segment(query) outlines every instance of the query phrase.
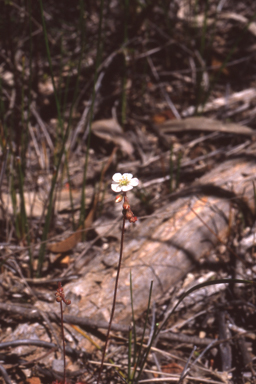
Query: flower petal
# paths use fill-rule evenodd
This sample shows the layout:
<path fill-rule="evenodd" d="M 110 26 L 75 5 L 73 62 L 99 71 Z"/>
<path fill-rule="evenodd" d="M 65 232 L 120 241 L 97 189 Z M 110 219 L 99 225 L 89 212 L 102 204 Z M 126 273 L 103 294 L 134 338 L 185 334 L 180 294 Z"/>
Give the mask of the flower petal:
<path fill-rule="evenodd" d="M 115 173 L 112 178 L 114 180 L 112 181 L 119 182 L 122 178 L 122 174 L 120 173 Z"/>
<path fill-rule="evenodd" d="M 120 184 L 111 184 L 111 189 L 115 192 L 120 192 L 122 190 L 120 186 L 118 185 Z"/>
<path fill-rule="evenodd" d="M 125 192 L 130 190 L 134 188 L 130 185 L 126 185 L 128 186 L 123 186 L 121 187 L 122 191 L 124 191 Z"/>
<path fill-rule="evenodd" d="M 131 180 L 133 177 L 134 176 L 130 173 L 124 173 L 123 175 L 123 179 L 124 178 L 128 180 Z"/>
<path fill-rule="evenodd" d="M 134 187 L 138 185 L 139 184 L 139 180 L 136 178 L 134 178 L 130 180 L 130 185 L 132 185 Z"/>

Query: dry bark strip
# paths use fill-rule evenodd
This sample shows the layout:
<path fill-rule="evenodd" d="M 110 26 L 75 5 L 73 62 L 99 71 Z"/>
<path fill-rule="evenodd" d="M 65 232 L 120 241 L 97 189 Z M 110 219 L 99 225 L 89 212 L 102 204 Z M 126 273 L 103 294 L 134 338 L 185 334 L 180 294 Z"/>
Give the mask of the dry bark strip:
<path fill-rule="evenodd" d="M 117 303 L 114 322 L 124 324 L 129 324 L 131 320 L 130 293 L 130 271 L 132 275 L 135 314 L 139 316 L 147 307 L 150 282 L 154 283 L 152 300 L 156 301 L 169 291 L 172 287 L 190 271 L 197 266 L 199 260 L 210 252 L 218 243 L 218 238 L 206 228 L 190 209 L 190 205 L 194 210 L 221 239 L 225 240 L 228 229 L 231 205 L 235 205 L 234 209 L 242 211 L 249 224 L 254 220 L 250 207 L 254 208 L 253 180 L 255 180 L 256 168 L 255 159 L 237 158 L 225 162 L 217 167 L 207 175 L 201 178 L 191 191 L 190 196 L 188 191 L 173 201 L 167 203 L 151 217 L 142 222 L 135 225 L 125 236 L 124 253 L 117 298 Z M 89 262 L 86 275 L 73 282 L 65 285 L 65 294 L 72 299 L 72 304 L 68 309 L 70 314 L 108 321 L 113 297 L 113 290 L 116 273 L 115 267 L 106 269 L 103 259 L 109 255 L 110 251 L 106 251 Z M 118 253 L 120 245 L 117 241 L 116 252 Z"/>
<path fill-rule="evenodd" d="M 187 131 L 185 132 L 192 131 L 201 131 L 229 133 L 243 135 L 251 136 L 255 136 L 256 134 L 255 130 L 251 129 L 251 128 L 234 123 L 225 123 L 221 121 L 209 118 L 201 117 L 191 117 L 181 120 L 169 120 L 163 123 L 158 126 L 161 131 L 165 134 L 170 134 L 178 132 L 183 133 L 181 132 Z"/>
<path fill-rule="evenodd" d="M 242 25 L 242 27 L 247 28 L 255 37 L 256 35 L 256 23 L 247 19 L 247 18 L 241 15 L 234 12 L 223 12 L 218 15 L 218 19 L 210 18 L 210 17 L 206 19 L 204 14 L 200 14 L 192 17 L 190 15 L 187 18 L 183 12 L 179 12 L 179 17 L 186 20 L 192 25 L 197 28 L 201 28 L 206 22 L 208 26 L 209 26 L 214 24 L 219 21 L 224 20 L 236 21 Z"/>

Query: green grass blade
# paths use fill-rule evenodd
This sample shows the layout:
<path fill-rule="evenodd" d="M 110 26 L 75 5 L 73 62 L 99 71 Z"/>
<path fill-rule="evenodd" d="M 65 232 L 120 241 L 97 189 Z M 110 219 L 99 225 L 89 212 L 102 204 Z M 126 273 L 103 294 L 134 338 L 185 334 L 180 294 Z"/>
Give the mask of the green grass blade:
<path fill-rule="evenodd" d="M 203 288 L 207 286 L 222 284 L 239 283 L 256 285 L 256 282 L 249 280 L 239 279 L 235 279 L 229 278 L 231 279 L 219 279 L 198 284 L 194 286 L 182 294 L 180 298 L 168 315 L 168 316 L 161 325 L 159 329 L 159 333 L 160 332 L 163 326 L 170 317 L 175 311 L 179 305 L 184 299 L 184 298 L 188 296 L 193 292 L 201 288 Z"/>
<path fill-rule="evenodd" d="M 130 383 L 132 379 L 131 374 L 131 366 L 132 350 L 132 328 L 130 328 L 128 338 L 128 383 Z"/>
<path fill-rule="evenodd" d="M 181 165 L 182 153 L 180 152 L 179 151 L 177 160 L 176 175 L 176 185 L 175 189 L 178 189 L 179 188 L 180 176 Z"/>
<path fill-rule="evenodd" d="M 54 95 L 57 111 L 58 119 L 61 130 L 62 137 L 64 138 L 64 131 L 63 122 L 61 117 L 61 113 L 60 104 L 58 97 L 58 94 L 54 78 L 53 71 L 51 56 L 50 51 L 48 38 L 45 21 L 43 10 L 43 7 L 42 0 L 39 0 L 41 16 L 42 21 L 44 38 L 46 49 L 47 55 L 47 59 L 49 64 L 52 83 L 54 90 Z"/>
<path fill-rule="evenodd" d="M 29 251 L 30 269 L 30 277 L 33 277 L 33 257 L 31 251 L 30 245 L 31 243 L 28 225 L 28 221 L 26 211 L 24 195 L 24 176 L 22 170 L 21 159 L 18 158 L 17 161 L 18 168 L 19 182 L 20 202 L 20 218 L 22 234 L 24 237 L 24 234 L 29 247 Z"/>
<path fill-rule="evenodd" d="M 146 350 L 143 356 L 143 358 L 141 362 L 140 363 L 140 369 L 137 377 L 136 378 L 135 383 L 138 383 L 140 379 L 142 373 L 146 362 L 152 346 L 156 336 L 157 335 L 158 323 L 157 323 L 154 328 L 154 332 L 151 338 L 149 345 L 148 345 Z"/>
<path fill-rule="evenodd" d="M 151 281 L 149 294 L 147 312 L 142 335 L 141 339 L 141 343 L 138 352 L 138 357 L 136 362 L 135 363 L 134 379 L 136 383 L 137 382 L 136 375 L 138 369 L 142 370 L 142 363 L 144 359 L 143 356 L 143 343 L 147 327 L 149 316 L 150 310 L 150 306 L 152 294 L 153 285 L 153 281 Z"/>
<path fill-rule="evenodd" d="M 173 145 L 171 144 L 170 148 L 170 152 L 169 169 L 170 182 L 169 187 L 170 193 L 174 192 L 173 191 Z"/>
<path fill-rule="evenodd" d="M 38 264 L 37 273 L 37 277 L 40 277 L 46 248 L 46 244 L 47 236 L 49 231 L 51 218 L 52 216 L 53 204 L 53 200 L 55 188 L 57 180 L 57 176 L 59 172 L 60 167 L 62 158 L 63 155 L 65 150 L 65 145 L 68 137 L 69 131 L 67 127 L 65 136 L 63 140 L 61 149 L 58 158 L 58 163 L 56 168 L 56 172 L 54 173 L 52 178 L 51 187 L 48 200 L 49 200 L 49 202 L 45 221 L 45 225 L 43 230 L 42 241 L 39 252 Z"/>
<path fill-rule="evenodd" d="M 136 333 L 135 318 L 134 309 L 133 300 L 133 296 L 132 279 L 132 275 L 130 270 L 130 288 L 131 306 L 132 316 L 133 332 L 134 344 L 133 357 L 132 366 L 134 367 L 136 361 L 137 345 L 137 337 Z M 130 376 L 128 376 L 129 378 L 130 380 Z"/>
<path fill-rule="evenodd" d="M 98 67 L 99 67 L 102 55 L 103 45 L 104 40 L 102 32 L 103 20 L 104 0 L 101 0 L 100 9 L 99 26 L 98 31 L 97 48 L 97 52 L 95 65 L 94 76 L 92 101 L 89 114 L 89 122 L 88 120 L 89 127 L 88 142 L 87 140 L 86 158 L 83 173 L 83 180 L 81 198 L 81 207 L 79 225 L 83 225 L 85 218 L 85 199 L 86 179 L 87 171 L 89 156 L 89 152 L 91 140 L 91 126 L 93 118 L 94 110 L 94 105 L 96 97 L 96 86 L 98 75 Z"/>

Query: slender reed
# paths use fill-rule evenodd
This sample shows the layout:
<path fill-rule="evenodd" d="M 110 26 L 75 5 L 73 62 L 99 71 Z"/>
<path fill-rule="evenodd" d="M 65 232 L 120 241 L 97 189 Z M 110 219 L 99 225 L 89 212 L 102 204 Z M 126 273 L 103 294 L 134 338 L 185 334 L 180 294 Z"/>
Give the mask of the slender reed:
<path fill-rule="evenodd" d="M 83 173 L 83 178 L 81 198 L 81 208 L 80 212 L 79 225 L 84 225 L 85 215 L 85 193 L 86 187 L 87 171 L 89 159 L 89 151 L 91 143 L 91 126 L 93 118 L 94 112 L 94 106 L 96 98 L 97 91 L 96 87 L 98 75 L 98 70 L 100 63 L 102 55 L 104 39 L 103 38 L 103 20 L 104 0 L 101 0 L 100 6 L 100 10 L 98 30 L 97 49 L 97 53 L 95 62 L 95 66 L 93 86 L 92 100 L 88 118 L 88 135 L 87 144 L 86 155 Z"/>

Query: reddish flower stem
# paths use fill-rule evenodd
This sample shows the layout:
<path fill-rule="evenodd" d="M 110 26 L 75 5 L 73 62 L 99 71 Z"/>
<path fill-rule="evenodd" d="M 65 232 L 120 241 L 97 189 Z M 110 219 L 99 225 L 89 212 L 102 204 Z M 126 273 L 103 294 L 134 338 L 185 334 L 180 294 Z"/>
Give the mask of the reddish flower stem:
<path fill-rule="evenodd" d="M 63 310 L 62 301 L 60 302 L 61 314 L 61 329 L 62 333 L 63 349 L 63 356 L 64 372 L 64 384 L 66 384 L 66 368 L 65 353 L 65 349 L 64 332 L 63 315 Z"/>
<path fill-rule="evenodd" d="M 122 258 L 123 252 L 124 232 L 125 228 L 125 222 L 126 218 L 124 214 L 123 216 L 123 222 L 121 236 L 121 240 L 120 253 L 118 266 L 116 278 L 115 283 L 114 293 L 113 297 L 113 301 L 110 319 L 107 333 L 106 337 L 106 341 L 103 349 L 101 363 L 98 377 L 97 384 L 99 384 L 103 368 L 104 361 L 110 332 L 115 310 L 117 291 L 118 283 L 121 267 Z M 124 195 L 125 197 L 125 193 L 123 193 Z"/>
<path fill-rule="evenodd" d="M 58 282 L 58 288 L 55 294 L 56 298 L 56 301 L 60 303 L 61 315 L 61 329 L 63 345 L 63 356 L 64 374 L 64 384 L 67 384 L 66 379 L 66 368 L 65 353 L 65 349 L 64 330 L 63 311 L 62 301 L 63 302 L 67 305 L 71 305 L 71 301 L 66 299 L 65 297 L 64 290 L 61 284 L 61 282 Z"/>

